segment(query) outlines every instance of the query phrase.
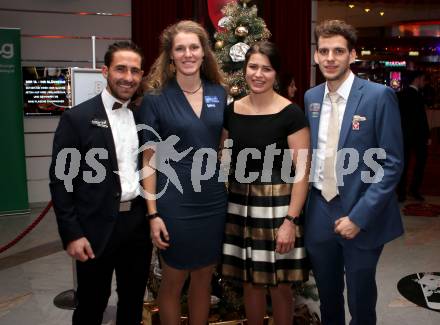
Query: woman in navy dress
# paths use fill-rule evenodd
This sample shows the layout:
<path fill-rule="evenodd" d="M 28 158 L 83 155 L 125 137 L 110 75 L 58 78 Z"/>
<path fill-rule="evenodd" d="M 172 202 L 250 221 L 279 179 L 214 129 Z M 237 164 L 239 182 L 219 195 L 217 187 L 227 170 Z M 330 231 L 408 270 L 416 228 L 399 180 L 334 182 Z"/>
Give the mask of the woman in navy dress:
<path fill-rule="evenodd" d="M 222 130 L 223 116 L 226 103 L 226 92 L 222 85 L 222 77 L 209 43 L 208 35 L 200 25 L 192 21 L 182 21 L 165 29 L 161 36 L 161 53 L 152 67 L 146 81 L 147 89 L 139 112 L 140 122 L 144 124 L 143 141 L 147 148 L 144 152 L 144 177 L 143 185 L 146 192 L 155 195 L 147 195 L 147 203 L 153 244 L 159 249 L 162 269 L 162 276 L 158 299 L 162 324 L 180 324 L 180 299 L 181 291 L 187 277 L 191 277 L 189 288 L 189 314 L 192 324 L 206 324 L 209 312 L 210 296 L 210 283 L 214 267 L 220 261 L 227 201 L 224 183 L 219 182 L 217 154 Z M 154 150 L 150 145 L 155 142 Z"/>

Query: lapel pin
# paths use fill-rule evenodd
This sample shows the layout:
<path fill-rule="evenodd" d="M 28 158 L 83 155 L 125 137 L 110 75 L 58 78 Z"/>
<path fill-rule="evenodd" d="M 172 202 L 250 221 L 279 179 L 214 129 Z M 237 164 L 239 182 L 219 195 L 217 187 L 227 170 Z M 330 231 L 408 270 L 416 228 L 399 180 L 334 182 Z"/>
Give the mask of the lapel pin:
<path fill-rule="evenodd" d="M 320 103 L 311 103 L 309 106 L 309 111 L 311 115 L 312 118 L 316 118 L 318 117 L 320 113 L 321 105 Z"/>
<path fill-rule="evenodd" d="M 355 115 L 354 115 L 352 119 L 352 130 L 359 130 L 360 128 L 360 122 L 365 121 L 366 121 L 366 117 L 365 116 Z"/>

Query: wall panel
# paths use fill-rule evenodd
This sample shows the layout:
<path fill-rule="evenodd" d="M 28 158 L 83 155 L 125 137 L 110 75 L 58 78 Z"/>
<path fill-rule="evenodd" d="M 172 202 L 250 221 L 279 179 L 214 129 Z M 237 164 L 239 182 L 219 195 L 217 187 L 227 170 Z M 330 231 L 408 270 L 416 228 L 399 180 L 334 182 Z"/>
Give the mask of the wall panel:
<path fill-rule="evenodd" d="M 102 66 L 104 54 L 109 44 L 121 39 L 131 39 L 131 0 L 38 0 L 0 0 L 0 26 L 5 27 L 15 27 L 21 29 L 22 66 L 27 66 L 92 67 L 92 44 L 90 36 L 96 36 L 96 53 L 97 67 Z M 46 202 L 50 200 L 48 184 L 48 172 L 52 147 L 53 135 L 60 117 L 24 117 L 25 147 L 29 203 Z M 36 35 L 62 35 L 70 38 L 35 38 Z M 89 13 L 110 13 L 115 15 L 91 15 Z M 73 14 L 81 12 L 89 15 Z"/>

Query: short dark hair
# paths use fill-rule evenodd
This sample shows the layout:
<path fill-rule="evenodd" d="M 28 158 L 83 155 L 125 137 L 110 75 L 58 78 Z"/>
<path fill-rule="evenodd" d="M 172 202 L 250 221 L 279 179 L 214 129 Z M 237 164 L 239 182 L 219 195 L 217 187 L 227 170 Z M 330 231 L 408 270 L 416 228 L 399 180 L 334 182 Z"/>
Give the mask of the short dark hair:
<path fill-rule="evenodd" d="M 315 28 L 314 35 L 315 33 L 315 39 L 318 44 L 319 37 L 327 38 L 340 35 L 346 39 L 348 48 L 350 51 L 354 49 L 356 45 L 357 39 L 357 31 L 352 25 L 348 24 L 344 21 L 340 20 L 326 20 L 319 23 Z"/>
<path fill-rule="evenodd" d="M 245 55 L 244 69 L 244 73 L 246 72 L 246 68 L 249 61 L 251 55 L 254 54 L 259 53 L 267 56 L 272 67 L 275 71 L 278 79 L 281 69 L 281 59 L 278 51 L 274 43 L 267 41 L 261 41 L 252 45 Z"/>
<path fill-rule="evenodd" d="M 109 68 L 111 64 L 113 59 L 113 54 L 118 51 L 122 51 L 124 50 L 131 51 L 137 54 L 141 57 L 141 64 L 142 66 L 143 58 L 143 54 L 141 50 L 134 42 L 128 41 L 119 41 L 109 45 L 108 49 L 105 54 L 104 59 L 104 64 Z"/>
<path fill-rule="evenodd" d="M 424 72 L 420 70 L 409 70 L 407 74 L 407 78 L 408 84 L 412 84 L 414 81 L 416 79 L 422 76 L 425 76 L 425 72 Z"/>

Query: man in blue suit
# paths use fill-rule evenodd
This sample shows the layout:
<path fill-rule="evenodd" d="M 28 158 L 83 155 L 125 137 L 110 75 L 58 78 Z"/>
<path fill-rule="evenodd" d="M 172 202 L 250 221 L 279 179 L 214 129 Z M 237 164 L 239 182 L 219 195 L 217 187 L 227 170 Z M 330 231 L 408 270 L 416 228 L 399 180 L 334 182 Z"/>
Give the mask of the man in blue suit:
<path fill-rule="evenodd" d="M 352 319 L 350 324 L 363 325 L 376 324 L 376 311 L 377 291 L 375 279 L 376 267 L 384 244 L 403 234 L 403 228 L 397 198 L 394 191 L 400 177 L 403 164 L 403 154 L 400 118 L 396 96 L 391 88 L 358 78 L 350 71 L 350 65 L 355 59 L 356 30 L 345 22 L 337 20 L 327 20 L 316 26 L 315 33 L 317 48 L 313 57 L 327 81 L 307 91 L 305 95 L 305 107 L 310 126 L 314 152 L 311 176 L 311 187 L 305 223 L 305 245 L 310 257 L 321 301 L 322 324 L 345 324 L 344 297 L 344 272 L 347 286 L 348 305 Z"/>

